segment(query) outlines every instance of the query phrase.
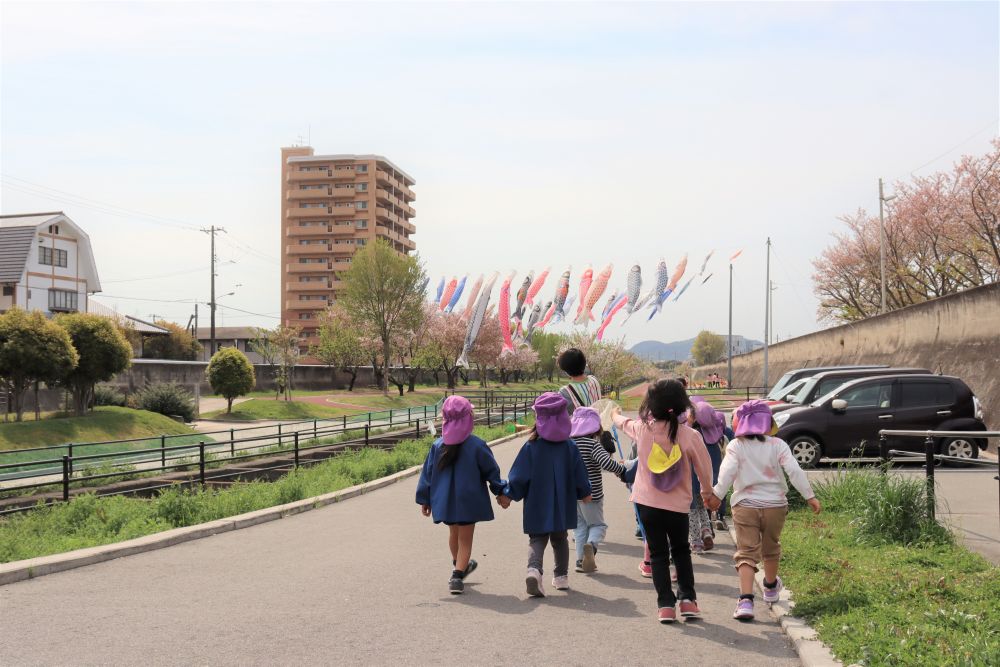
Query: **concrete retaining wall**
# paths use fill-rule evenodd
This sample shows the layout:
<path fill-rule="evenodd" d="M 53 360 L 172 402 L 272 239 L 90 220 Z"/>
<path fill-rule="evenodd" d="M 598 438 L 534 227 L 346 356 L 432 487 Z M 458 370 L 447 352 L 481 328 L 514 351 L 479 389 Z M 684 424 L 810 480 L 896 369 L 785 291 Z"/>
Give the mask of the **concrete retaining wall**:
<path fill-rule="evenodd" d="M 992 284 L 937 299 L 855 323 L 839 326 L 789 340 L 770 346 L 768 383 L 773 385 L 782 374 L 794 368 L 826 365 L 883 364 L 926 368 L 963 379 L 984 404 L 987 426 L 993 429 L 1000 428 L 1000 284 Z M 733 358 L 733 386 L 758 386 L 764 384 L 763 354 L 762 350 Z M 726 376 L 726 362 L 696 369 L 696 379 L 713 372 Z M 996 450 L 996 440 L 990 448 Z"/>

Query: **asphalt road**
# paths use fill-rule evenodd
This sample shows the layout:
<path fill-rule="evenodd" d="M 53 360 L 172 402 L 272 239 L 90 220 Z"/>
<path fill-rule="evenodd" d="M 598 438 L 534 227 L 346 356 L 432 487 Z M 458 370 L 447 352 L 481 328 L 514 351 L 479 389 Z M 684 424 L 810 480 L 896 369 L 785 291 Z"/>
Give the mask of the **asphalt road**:
<path fill-rule="evenodd" d="M 609 541 L 598 555 L 599 572 L 589 576 L 571 572 L 569 592 L 552 592 L 546 599 L 528 599 L 523 587 L 528 541 L 521 531 L 521 504 L 497 512 L 497 521 L 479 525 L 473 555 L 481 563 L 461 596 L 450 596 L 446 587 L 451 568 L 446 529 L 421 516 L 413 498 L 416 478 L 349 501 L 286 519 L 168 548 L 0 588 L 0 665 L 125 664 L 164 665 L 330 664 L 615 665 L 630 664 L 778 666 L 800 664 L 788 640 L 759 604 L 760 621 L 744 625 L 730 618 L 736 592 L 729 537 L 720 537 L 719 551 L 695 558 L 697 589 L 705 620 L 662 627 L 655 620 L 655 597 L 651 582 L 637 574 L 643 547 L 632 535 L 634 526 L 625 490 L 613 477 L 606 476 L 606 513 L 610 526 Z M 501 468 L 506 472 L 520 444 L 512 441 L 495 449 Z M 551 551 L 545 565 L 551 572 Z"/>

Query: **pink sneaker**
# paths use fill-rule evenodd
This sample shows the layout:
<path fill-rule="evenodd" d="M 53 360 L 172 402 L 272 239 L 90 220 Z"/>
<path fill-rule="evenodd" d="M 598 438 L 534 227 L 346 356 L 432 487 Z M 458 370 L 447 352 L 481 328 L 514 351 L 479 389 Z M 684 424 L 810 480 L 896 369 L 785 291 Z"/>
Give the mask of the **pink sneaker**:
<path fill-rule="evenodd" d="M 687 618 L 701 618 L 701 613 L 696 601 L 690 600 L 681 600 L 679 605 L 681 616 Z"/>
<path fill-rule="evenodd" d="M 541 573 L 536 568 L 528 568 L 526 576 L 526 585 L 527 593 L 533 597 L 545 597 Z"/>
<path fill-rule="evenodd" d="M 562 576 L 555 576 L 552 581 L 553 587 L 557 590 L 568 590 L 569 588 L 568 577 L 564 575 Z"/>
<path fill-rule="evenodd" d="M 658 621 L 662 624 L 671 624 L 675 622 L 677 618 L 676 615 L 676 611 L 674 607 L 664 607 L 658 609 Z"/>
<path fill-rule="evenodd" d="M 639 570 L 642 577 L 648 578 L 652 578 L 652 571 L 651 564 L 646 561 L 642 561 L 639 565 Z"/>

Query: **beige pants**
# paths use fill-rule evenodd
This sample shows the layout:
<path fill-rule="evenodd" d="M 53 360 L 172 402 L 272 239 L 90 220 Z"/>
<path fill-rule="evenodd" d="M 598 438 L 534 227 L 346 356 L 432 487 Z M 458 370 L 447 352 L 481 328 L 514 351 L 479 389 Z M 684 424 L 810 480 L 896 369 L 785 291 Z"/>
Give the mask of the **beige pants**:
<path fill-rule="evenodd" d="M 781 553 L 780 536 L 788 510 L 787 506 L 770 508 L 752 508 L 737 505 L 731 508 L 736 534 L 737 549 L 733 557 L 737 569 L 743 564 L 749 564 L 755 568 L 763 560 L 779 560 Z"/>

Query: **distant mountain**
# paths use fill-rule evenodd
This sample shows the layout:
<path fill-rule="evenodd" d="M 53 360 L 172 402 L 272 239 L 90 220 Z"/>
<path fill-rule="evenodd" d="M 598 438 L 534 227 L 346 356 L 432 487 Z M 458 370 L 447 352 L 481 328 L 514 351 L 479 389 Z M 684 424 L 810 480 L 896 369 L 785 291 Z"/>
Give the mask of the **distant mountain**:
<path fill-rule="evenodd" d="M 691 338 L 686 340 L 667 343 L 650 340 L 640 342 L 631 347 L 630 351 L 643 359 L 654 361 L 664 361 L 669 360 L 684 361 L 689 359 L 691 355 L 691 349 L 695 339 Z M 741 354 L 763 347 L 763 342 L 737 335 L 733 335 L 733 355 Z"/>

